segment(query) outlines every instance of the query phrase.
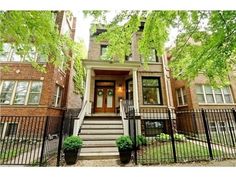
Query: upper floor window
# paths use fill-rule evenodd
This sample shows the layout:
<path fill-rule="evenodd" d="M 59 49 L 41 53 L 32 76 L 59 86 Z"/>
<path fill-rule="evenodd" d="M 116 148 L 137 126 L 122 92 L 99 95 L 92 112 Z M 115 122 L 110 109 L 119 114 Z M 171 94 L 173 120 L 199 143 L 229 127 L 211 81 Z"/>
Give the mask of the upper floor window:
<path fill-rule="evenodd" d="M 42 82 L 40 81 L 10 81 L 4 80 L 6 81 L 2 81 L 0 85 L 0 104 L 11 105 L 25 105 L 30 104 L 28 105 L 35 104 L 39 104 L 41 92 L 42 90 Z"/>
<path fill-rule="evenodd" d="M 100 53 L 101 59 L 105 59 L 108 47 L 108 45 L 101 45 Z"/>
<path fill-rule="evenodd" d="M 221 103 L 225 104 L 229 103 L 233 103 L 232 95 L 231 92 L 230 87 L 227 86 L 227 87 L 213 89 L 210 85 L 201 85 L 197 84 L 196 86 L 196 90 L 197 98 L 199 103 Z"/>
<path fill-rule="evenodd" d="M 20 47 L 17 48 L 12 45 L 8 43 L 4 43 L 3 46 L 2 51 L 0 51 L 0 62 L 24 62 L 35 61 L 40 63 L 47 62 L 47 58 L 49 58 L 45 55 L 42 55 L 37 53 L 35 48 L 33 47 L 31 48 L 27 54 L 23 53 L 23 52 Z"/>
<path fill-rule="evenodd" d="M 152 63 L 156 62 L 160 62 L 159 57 L 158 58 L 157 53 L 155 49 L 151 49 L 150 54 L 151 55 L 147 58 L 147 62 Z M 141 60 L 144 61 L 143 57 L 141 57 Z"/>
<path fill-rule="evenodd" d="M 142 79 L 143 95 L 143 104 L 149 105 L 162 104 L 161 95 L 161 89 L 160 78 L 158 77 L 143 77 Z"/>
<path fill-rule="evenodd" d="M 56 85 L 52 104 L 54 107 L 61 107 L 61 103 L 62 97 L 63 88 L 61 86 L 57 85 Z"/>
<path fill-rule="evenodd" d="M 177 100 L 178 106 L 180 106 L 187 105 L 187 100 L 186 91 L 184 87 L 181 88 L 177 89 L 176 90 Z"/>

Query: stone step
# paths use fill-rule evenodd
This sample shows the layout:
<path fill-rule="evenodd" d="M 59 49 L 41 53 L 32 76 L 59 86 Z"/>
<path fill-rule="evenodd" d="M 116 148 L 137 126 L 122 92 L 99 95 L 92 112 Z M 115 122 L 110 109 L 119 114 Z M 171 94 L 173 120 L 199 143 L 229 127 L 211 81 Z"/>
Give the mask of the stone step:
<path fill-rule="evenodd" d="M 88 124 L 83 124 L 82 127 L 82 129 L 123 129 L 123 125 L 121 124 L 117 124 L 113 125 L 105 124 L 106 125 L 102 124 L 99 125 L 95 124 L 96 125 L 91 124 L 87 125 Z"/>
<path fill-rule="evenodd" d="M 80 134 L 80 135 L 87 134 L 101 135 L 106 134 L 104 135 L 119 134 L 123 134 L 123 129 L 83 129 L 82 127 Z"/>
<path fill-rule="evenodd" d="M 108 125 L 106 124 L 111 125 L 122 125 L 122 121 L 120 120 L 84 120 L 83 125 L 92 125 L 90 124 L 95 125 Z"/>
<path fill-rule="evenodd" d="M 116 147 L 87 147 L 89 148 L 85 147 L 82 147 L 81 149 L 81 153 L 80 151 L 81 155 L 83 153 L 97 153 L 112 152 L 118 152 L 118 148 Z"/>
<path fill-rule="evenodd" d="M 105 135 L 93 135 L 95 134 L 86 135 L 80 134 L 79 136 L 84 140 L 115 140 L 123 134 L 108 135 L 107 134 Z"/>
<path fill-rule="evenodd" d="M 93 148 L 97 147 L 95 148 L 106 147 L 117 147 L 115 143 L 111 143 L 113 144 L 93 144 L 85 145 L 85 144 L 81 147 L 86 148 Z"/>
<path fill-rule="evenodd" d="M 88 160 L 103 159 L 118 159 L 119 157 L 119 153 L 117 152 L 107 152 L 105 153 L 82 153 L 79 155 L 79 159 L 84 160 Z"/>
<path fill-rule="evenodd" d="M 83 146 L 115 146 L 116 144 L 115 140 L 102 140 L 98 141 L 96 140 L 92 141 L 88 141 L 84 140 L 83 142 Z"/>

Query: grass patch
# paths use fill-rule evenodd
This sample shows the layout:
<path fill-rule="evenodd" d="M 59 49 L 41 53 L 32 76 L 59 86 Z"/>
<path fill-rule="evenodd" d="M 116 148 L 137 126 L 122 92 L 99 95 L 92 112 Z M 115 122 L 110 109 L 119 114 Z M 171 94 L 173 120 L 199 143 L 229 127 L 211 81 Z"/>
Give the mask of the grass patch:
<path fill-rule="evenodd" d="M 142 147 L 138 152 L 138 161 L 142 164 L 163 163 L 169 163 L 174 162 L 173 152 L 172 143 L 170 142 L 159 142 L 157 141 L 145 147 Z M 201 145 L 199 145 L 189 141 L 185 141 L 185 142 L 175 142 L 177 161 L 180 162 L 194 161 L 201 160 L 209 160 L 209 153 L 208 148 Z M 213 150 L 213 155 L 216 156 L 221 156 L 222 152 L 218 150 Z"/>

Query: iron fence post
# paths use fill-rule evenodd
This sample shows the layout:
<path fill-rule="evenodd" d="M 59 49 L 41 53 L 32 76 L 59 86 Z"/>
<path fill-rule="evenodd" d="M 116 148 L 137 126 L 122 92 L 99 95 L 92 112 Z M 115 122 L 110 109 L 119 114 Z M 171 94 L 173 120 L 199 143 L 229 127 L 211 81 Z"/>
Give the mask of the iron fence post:
<path fill-rule="evenodd" d="M 206 119 L 206 115 L 204 109 L 203 108 L 201 112 L 203 113 L 202 114 L 203 122 L 206 136 L 207 140 L 208 147 L 210 159 L 213 160 L 213 155 L 211 145 L 209 131 L 208 124 Z"/>
<path fill-rule="evenodd" d="M 59 167 L 60 166 L 60 162 L 61 150 L 62 146 L 63 132 L 64 122 L 65 118 L 65 114 L 64 114 L 61 120 L 61 123 L 59 137 L 59 141 L 57 153 L 57 162 L 56 166 Z"/>
<path fill-rule="evenodd" d="M 170 126 L 171 139 L 172 143 L 172 147 L 174 160 L 175 164 L 177 162 L 176 149 L 175 145 L 174 136 L 173 127 L 171 117 L 171 112 L 169 108 L 168 110 L 168 115 Z"/>
<path fill-rule="evenodd" d="M 133 121 L 133 125 L 134 133 L 133 131 L 134 135 L 134 160 L 136 166 L 137 164 L 137 152 L 136 137 L 136 121 L 135 114 L 135 110 L 136 109 L 132 108 L 132 113 Z"/>
<path fill-rule="evenodd" d="M 42 166 L 43 158 L 44 154 L 44 150 L 45 146 L 47 133 L 48 127 L 48 122 L 49 118 L 50 117 L 46 116 L 45 129 L 44 127 L 43 140 L 41 150 L 40 161 L 39 166 Z"/>
<path fill-rule="evenodd" d="M 234 108 L 232 110 L 235 121 L 236 124 L 236 112 Z"/>
<path fill-rule="evenodd" d="M 225 114 L 226 113 L 226 118 L 227 118 L 227 121 L 229 126 L 230 137 L 231 137 L 231 139 L 234 148 L 235 147 L 235 140 L 234 140 L 234 137 L 232 131 L 233 131 L 231 127 L 230 119 L 229 119 L 228 111 L 226 110 Z M 232 121 L 234 121 L 232 120 Z M 233 123 L 233 122 L 232 123 Z"/>

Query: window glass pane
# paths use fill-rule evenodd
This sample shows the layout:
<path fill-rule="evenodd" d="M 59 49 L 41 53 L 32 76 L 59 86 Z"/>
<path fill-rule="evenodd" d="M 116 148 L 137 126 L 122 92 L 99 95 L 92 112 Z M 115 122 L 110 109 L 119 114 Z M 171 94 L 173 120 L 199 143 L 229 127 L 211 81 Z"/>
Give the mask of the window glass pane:
<path fill-rule="evenodd" d="M 156 62 L 156 53 L 155 49 L 153 49 L 151 50 L 151 54 L 148 58 L 148 61 L 151 62 Z"/>
<path fill-rule="evenodd" d="M 216 127 L 216 123 L 214 122 L 210 122 L 210 131 L 215 132 L 217 131 Z"/>
<path fill-rule="evenodd" d="M 16 49 L 14 47 L 13 52 L 11 57 L 11 61 L 16 61 L 17 62 L 21 61 L 22 57 L 20 54 L 20 48 Z"/>
<path fill-rule="evenodd" d="M 7 61 L 10 53 L 11 47 L 12 46 L 8 43 L 4 43 L 3 46 L 2 50 L 0 50 L 0 61 Z"/>
<path fill-rule="evenodd" d="M 203 93 L 203 90 L 202 85 L 196 85 L 196 93 Z"/>
<path fill-rule="evenodd" d="M 144 100 L 144 104 L 160 104 L 160 99 L 159 88 L 143 88 L 143 92 L 144 96 L 143 95 Z"/>
<path fill-rule="evenodd" d="M 220 131 L 226 131 L 225 123 L 223 122 L 219 122 Z"/>
<path fill-rule="evenodd" d="M 180 97 L 181 97 L 181 90 L 179 89 L 177 89 L 177 96 Z"/>
<path fill-rule="evenodd" d="M 212 94 L 213 92 L 211 86 L 206 85 L 204 86 L 205 90 L 205 93 L 208 94 Z"/>
<path fill-rule="evenodd" d="M 28 86 L 28 82 L 24 81 L 20 81 L 22 82 L 18 82 L 15 95 L 14 104 L 23 104 L 25 103 L 25 99 L 27 92 Z"/>
<path fill-rule="evenodd" d="M 25 55 L 24 60 L 27 61 L 35 61 L 36 59 L 36 52 L 35 48 L 33 48 Z"/>
<path fill-rule="evenodd" d="M 41 92 L 42 86 L 42 82 L 38 81 L 33 81 L 31 85 L 30 93 L 31 92 Z"/>
<path fill-rule="evenodd" d="M 231 95 L 224 95 L 225 101 L 227 103 L 232 103 L 232 100 Z"/>
<path fill-rule="evenodd" d="M 178 97 L 178 101 L 179 105 L 183 105 L 182 98 L 183 97 Z"/>
<path fill-rule="evenodd" d="M 12 136 L 16 135 L 17 131 L 18 125 L 17 123 L 8 123 L 6 131 L 5 136 Z"/>
<path fill-rule="evenodd" d="M 29 96 L 28 100 L 28 104 L 39 104 L 40 97 L 40 93 L 30 93 Z"/>
<path fill-rule="evenodd" d="M 148 121 L 146 120 L 144 121 L 145 123 L 145 135 L 148 136 L 154 136 L 159 135 L 159 134 L 164 132 L 165 131 L 164 126 L 164 122 L 162 121 L 150 121 L 152 120 Z"/>
<path fill-rule="evenodd" d="M 222 94 L 221 91 L 221 89 L 217 88 L 218 89 L 214 89 L 215 94 Z"/>
<path fill-rule="evenodd" d="M 2 87 L 2 89 L 0 97 L 0 104 L 10 104 L 10 103 L 12 96 L 13 88 L 14 90 L 15 81 L 4 81 Z"/>
<path fill-rule="evenodd" d="M 207 103 L 214 103 L 214 99 L 213 95 L 206 95 Z"/>
<path fill-rule="evenodd" d="M 184 104 L 187 104 L 187 97 L 188 96 L 184 95 Z"/>
<path fill-rule="evenodd" d="M 223 93 L 226 94 L 230 94 L 230 88 L 228 87 L 224 87 L 223 89 Z"/>
<path fill-rule="evenodd" d="M 199 103 L 205 103 L 204 95 L 202 94 L 198 94 L 197 97 Z"/>
<path fill-rule="evenodd" d="M 215 96 L 217 104 L 218 103 L 223 103 L 223 96 L 221 94 L 216 94 Z"/>
<path fill-rule="evenodd" d="M 101 55 L 103 56 L 107 51 L 107 45 L 102 45 L 101 48 Z"/>
<path fill-rule="evenodd" d="M 143 79 L 143 86 L 159 86 L 158 79 Z"/>

